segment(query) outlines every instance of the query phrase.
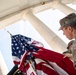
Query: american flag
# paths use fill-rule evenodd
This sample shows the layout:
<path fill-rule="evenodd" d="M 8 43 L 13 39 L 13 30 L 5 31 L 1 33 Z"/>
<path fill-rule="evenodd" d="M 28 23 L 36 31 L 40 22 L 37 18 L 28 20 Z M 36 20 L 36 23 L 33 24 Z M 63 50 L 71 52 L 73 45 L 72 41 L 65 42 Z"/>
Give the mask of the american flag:
<path fill-rule="evenodd" d="M 18 67 L 20 70 L 23 71 L 24 75 L 76 75 L 76 70 L 74 69 L 73 64 L 69 58 L 63 58 L 64 56 L 62 54 L 59 54 L 59 53 L 46 49 L 43 47 L 43 44 L 33 39 L 19 34 L 18 35 L 14 35 L 10 37 L 12 38 L 12 57 L 13 57 L 14 64 L 18 64 L 20 66 Z M 28 60 L 27 57 L 29 57 Z M 32 62 L 30 60 L 32 59 Z M 30 57 L 32 57 L 31 59 Z M 32 58 L 34 58 L 34 60 Z"/>
<path fill-rule="evenodd" d="M 37 51 L 39 49 L 34 46 L 38 46 L 43 47 L 43 44 L 31 38 L 18 34 L 19 35 L 15 35 L 11 36 L 12 47 L 11 45 L 12 49 L 12 54 L 13 60 L 15 64 L 19 64 L 22 56 L 23 56 L 24 53 L 30 50 L 31 51 Z"/>
<path fill-rule="evenodd" d="M 24 56 L 23 56 L 21 61 L 20 64 L 19 69 L 28 74 L 25 75 L 31 75 L 31 74 L 33 71 L 34 75 L 76 75 L 76 70 L 74 68 L 72 61 L 68 58 L 62 58 L 65 56 L 56 52 L 54 52 L 50 50 L 40 47 L 36 47 L 40 49 L 39 50 L 35 52 L 32 52 L 32 54 L 35 58 L 35 62 L 36 62 L 35 68 L 36 70 L 33 69 L 34 68 L 29 65 L 32 63 L 28 62 L 29 63 L 25 62 L 27 55 L 29 52 L 24 54 Z M 32 68 L 31 70 L 29 69 Z M 31 72 L 30 74 L 28 73 Z M 32 72 L 31 71 L 32 69 Z"/>

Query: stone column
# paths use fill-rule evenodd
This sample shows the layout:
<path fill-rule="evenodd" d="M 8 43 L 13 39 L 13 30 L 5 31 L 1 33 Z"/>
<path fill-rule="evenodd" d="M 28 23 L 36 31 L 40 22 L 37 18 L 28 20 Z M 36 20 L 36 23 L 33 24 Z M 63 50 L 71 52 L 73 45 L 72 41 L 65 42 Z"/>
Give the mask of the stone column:
<path fill-rule="evenodd" d="M 7 67 L 4 60 L 2 55 L 0 51 L 0 69 L 1 75 L 7 75 L 8 71 Z"/>
<path fill-rule="evenodd" d="M 58 9 L 65 14 L 68 15 L 68 14 L 73 12 L 76 13 L 76 10 L 75 10 L 64 4 L 59 1 L 55 0 L 53 3 L 53 7 L 54 9 Z"/>
<path fill-rule="evenodd" d="M 39 33 L 51 47 L 56 51 L 62 51 L 66 49 L 66 44 L 62 41 L 64 40 L 62 40 L 51 30 L 40 20 L 33 14 L 31 10 L 27 10 L 26 12 L 25 10 L 25 13 L 23 17 L 31 23 L 32 25 Z"/>

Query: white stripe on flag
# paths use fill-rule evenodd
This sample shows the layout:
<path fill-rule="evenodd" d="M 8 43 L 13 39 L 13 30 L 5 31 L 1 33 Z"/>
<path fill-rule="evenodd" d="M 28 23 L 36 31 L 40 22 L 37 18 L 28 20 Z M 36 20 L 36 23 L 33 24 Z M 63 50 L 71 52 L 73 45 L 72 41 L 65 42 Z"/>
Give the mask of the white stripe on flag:
<path fill-rule="evenodd" d="M 48 61 L 50 65 L 52 65 L 55 71 L 56 70 L 59 74 L 60 75 L 70 75 L 60 67 L 54 62 L 50 62 Z"/>

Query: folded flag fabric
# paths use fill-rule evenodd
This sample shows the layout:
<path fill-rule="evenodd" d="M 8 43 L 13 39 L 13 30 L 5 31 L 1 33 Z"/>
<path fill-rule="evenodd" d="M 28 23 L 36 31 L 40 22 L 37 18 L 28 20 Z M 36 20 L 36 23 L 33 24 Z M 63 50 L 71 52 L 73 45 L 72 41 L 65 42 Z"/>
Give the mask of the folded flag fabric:
<path fill-rule="evenodd" d="M 24 75 L 76 75 L 76 71 L 73 66 L 73 64 L 70 60 L 69 58 L 62 58 L 64 57 L 63 55 L 53 51 L 43 48 L 43 44 L 35 40 L 34 40 L 31 38 L 18 34 L 19 35 L 15 35 L 11 36 L 12 40 L 12 55 L 15 66 L 17 64 L 19 69 L 23 72 Z"/>
<path fill-rule="evenodd" d="M 35 71 L 37 75 L 76 75 L 76 71 L 73 66 L 73 64 L 69 58 L 63 58 L 63 55 L 56 52 L 54 52 L 44 48 L 36 47 L 40 49 L 39 50 L 35 52 L 32 52 L 32 54 L 35 58 L 35 62 L 36 62 L 35 68 L 36 70 Z M 28 64 L 26 61 L 27 59 L 26 58 L 29 52 L 26 53 L 24 53 L 23 57 L 19 66 L 19 69 L 26 73 L 28 72 L 26 71 L 28 71 L 30 67 L 27 68 L 26 66 L 26 62 L 28 66 L 30 62 L 30 60 Z M 29 75 L 31 74 L 26 74 Z"/>
<path fill-rule="evenodd" d="M 23 57 L 22 57 L 22 61 L 20 62 L 19 68 L 21 71 L 23 71 L 24 74 L 26 74 L 26 75 L 60 75 L 50 66 L 47 64 L 47 62 L 45 62 L 44 60 L 38 58 L 35 58 L 35 62 L 37 63 L 34 65 L 34 67 L 33 67 L 33 65 L 32 65 L 33 62 L 30 62 L 31 60 L 27 60 L 26 58 L 27 58 L 27 56 L 29 54 L 29 52 L 26 53 L 24 53 Z M 31 65 L 31 66 L 30 66 Z M 35 68 L 34 68 L 35 67 Z"/>

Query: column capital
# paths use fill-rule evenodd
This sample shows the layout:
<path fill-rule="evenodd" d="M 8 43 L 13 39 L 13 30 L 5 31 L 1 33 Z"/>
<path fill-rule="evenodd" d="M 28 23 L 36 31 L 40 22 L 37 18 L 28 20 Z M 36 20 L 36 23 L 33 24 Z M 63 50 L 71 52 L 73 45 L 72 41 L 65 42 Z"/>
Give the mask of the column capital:
<path fill-rule="evenodd" d="M 61 0 L 54 0 L 52 4 L 52 8 L 55 9 L 56 9 L 56 6 L 61 3 Z"/>
<path fill-rule="evenodd" d="M 33 14 L 33 13 L 32 9 L 26 9 L 23 13 L 23 19 L 25 19 L 28 14 Z"/>
<path fill-rule="evenodd" d="M 58 0 L 54 0 L 53 5 L 52 9 L 53 8 L 54 9 L 58 9 L 63 12 L 63 13 L 67 15 L 68 14 L 73 12 L 76 13 L 76 11 L 65 4 L 63 3 L 59 0 L 57 1 Z M 68 11 L 67 12 L 67 10 L 68 10 Z"/>

